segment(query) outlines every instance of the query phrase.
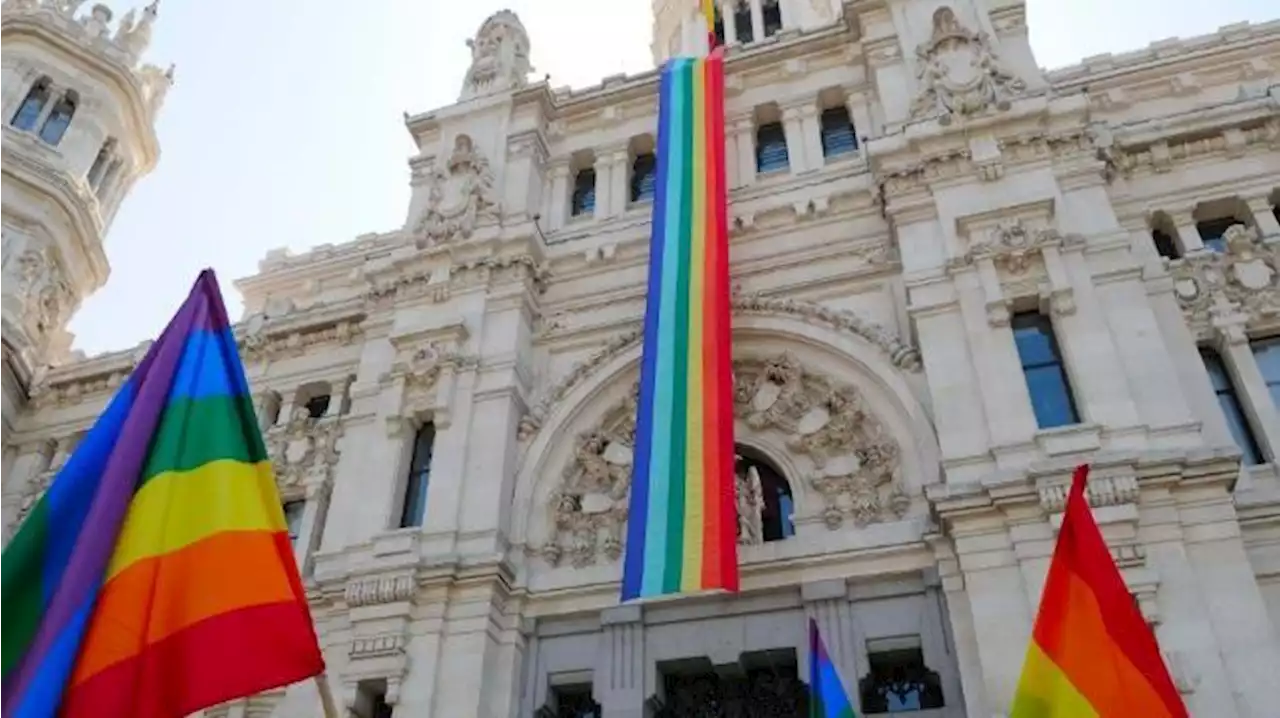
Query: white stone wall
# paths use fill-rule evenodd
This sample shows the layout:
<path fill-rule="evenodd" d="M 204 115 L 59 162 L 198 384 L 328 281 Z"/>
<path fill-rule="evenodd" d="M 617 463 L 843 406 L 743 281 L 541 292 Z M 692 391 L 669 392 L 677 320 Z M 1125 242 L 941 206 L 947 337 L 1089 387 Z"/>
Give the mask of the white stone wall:
<path fill-rule="evenodd" d="M 728 49 L 726 108 L 736 377 L 744 397 L 762 397 L 762 367 L 773 367 L 777 386 L 826 402 L 818 386 L 856 395 L 859 418 L 833 408 L 820 451 L 782 415 L 740 402 L 735 434 L 786 474 L 795 504 L 793 538 L 741 546 L 744 596 L 618 608 L 623 497 L 578 495 L 599 510 L 557 502 L 588 478 L 616 488 L 625 475 L 626 430 L 640 350 L 650 206 L 628 196 L 633 157 L 651 149 L 656 122 L 656 73 L 610 78 L 593 88 L 560 91 L 526 80 L 530 39 L 510 12 L 485 22 L 457 105 L 409 118 L 413 194 L 403 229 L 297 255 L 273 251 L 238 285 L 247 311 L 237 330 L 285 501 L 305 501 L 297 547 L 334 686 L 352 715 L 365 715 L 376 691 L 401 715 L 523 716 L 542 705 L 554 681 L 585 671 L 607 716 L 637 715 L 656 688 L 656 661 L 682 657 L 734 661 L 743 650 L 804 645 L 802 615 L 818 617 L 851 687 L 866 669 L 867 626 L 886 622 L 920 634 L 929 666 L 943 677 L 948 716 L 987 717 L 1005 712 L 1021 667 L 1072 466 L 1091 461 L 1094 512 L 1194 716 L 1265 716 L 1269 677 L 1279 674 L 1280 422 L 1249 343 L 1280 333 L 1280 227 L 1271 211 L 1280 197 L 1280 94 L 1280 23 L 1244 25 L 1041 74 L 1029 49 L 1022 3 L 904 1 L 827 15 L 824 3 L 785 2 L 784 33 Z M 7 442 L 4 519 L 11 524 L 139 356 L 132 350 L 49 370 Z M 1051 318 L 1081 421 L 1068 427 L 1038 429 L 1009 321 L 1028 309 Z M 1196 347 L 1218 347 L 1263 453 L 1264 465 L 1244 468 Z M 437 430 L 423 526 L 398 528 L 415 431 L 429 421 Z M 310 684 L 218 708 L 209 715 L 315 715 L 317 696 Z M 781 172 L 755 172 L 755 129 L 773 120 L 782 123 L 791 161 Z M 858 151 L 823 157 L 820 111 L 844 107 L 856 128 Z M 688 19 L 679 3 L 655 4 L 655 57 Z M 1228 215 L 1239 221 L 1222 253 L 1205 251 L 1195 224 Z M 575 217 L 568 206 L 578 171 L 595 170 L 595 208 Z M 840 462 L 875 441 L 894 448 L 877 471 Z M 1168 226 L 1182 257 L 1159 258 L 1150 231 Z M 332 395 L 325 415 L 311 419 L 297 409 L 322 392 Z"/>

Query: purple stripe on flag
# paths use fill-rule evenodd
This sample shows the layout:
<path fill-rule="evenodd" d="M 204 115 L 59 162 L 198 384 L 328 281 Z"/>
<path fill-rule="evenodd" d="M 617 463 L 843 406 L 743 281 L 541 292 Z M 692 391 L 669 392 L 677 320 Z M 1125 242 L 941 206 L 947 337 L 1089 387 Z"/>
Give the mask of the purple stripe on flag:
<path fill-rule="evenodd" d="M 187 335 L 196 327 L 207 325 L 210 320 L 208 272 L 203 272 L 183 305 L 134 373 L 138 383 L 134 404 L 122 427 L 117 444 L 107 459 L 97 491 L 67 565 L 63 580 L 55 590 L 31 645 L 12 675 L 11 685 L 4 685 L 3 712 L 7 714 L 22 702 L 34 675 L 46 662 L 55 642 L 69 637 L 61 635 L 72 625 L 76 612 L 83 609 L 87 597 L 96 596 L 126 512 L 180 359 Z M 73 638 L 77 652 L 82 636 Z"/>

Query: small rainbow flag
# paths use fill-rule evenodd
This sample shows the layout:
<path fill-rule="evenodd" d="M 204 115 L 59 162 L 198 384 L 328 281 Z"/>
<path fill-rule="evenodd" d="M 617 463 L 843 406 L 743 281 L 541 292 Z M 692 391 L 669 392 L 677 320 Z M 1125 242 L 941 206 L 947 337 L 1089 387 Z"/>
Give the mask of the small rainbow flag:
<path fill-rule="evenodd" d="M 622 600 L 711 589 L 738 590 L 733 462 L 734 458 L 724 155 L 723 58 L 718 50 L 705 59 L 675 58 L 661 71 L 657 163 L 639 401 L 622 594 Z"/>
<path fill-rule="evenodd" d="M 213 271 L 204 270 L 176 316 L 106 408 L 3 553 L 3 706 L 3 715 L 21 718 L 128 716 L 132 718 L 177 718 L 216 704 L 320 674 L 324 666 L 293 555 L 276 486 L 251 403 L 246 379 Z"/>
<path fill-rule="evenodd" d="M 810 618 L 810 644 L 809 667 L 810 672 L 809 689 L 810 693 L 809 718 L 856 718 L 855 712 L 835 666 L 828 654 L 820 636 L 816 621 Z"/>
<path fill-rule="evenodd" d="M 1010 718 L 1149 718 L 1186 717 L 1188 713 L 1163 662 L 1156 639 L 1145 622 L 1114 563 L 1085 499 L 1088 465 L 1076 468 L 1063 520 L 1046 581 Z"/>

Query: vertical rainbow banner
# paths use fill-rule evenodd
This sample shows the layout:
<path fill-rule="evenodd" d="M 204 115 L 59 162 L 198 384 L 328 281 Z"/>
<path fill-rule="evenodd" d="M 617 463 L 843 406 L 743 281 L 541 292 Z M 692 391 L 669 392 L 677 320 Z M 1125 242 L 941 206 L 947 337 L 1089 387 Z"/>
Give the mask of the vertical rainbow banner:
<path fill-rule="evenodd" d="M 661 72 L 657 161 L 642 365 L 622 596 L 622 600 L 712 589 L 738 590 L 733 462 L 734 457 L 724 150 L 723 57 L 718 50 L 706 58 L 679 58 L 669 61 Z"/>
<path fill-rule="evenodd" d="M 1094 520 L 1084 496 L 1088 465 L 1076 468 L 1059 535 L 1042 594 L 1041 603 L 1010 715 L 1014 718 L 1090 718 L 1099 717 L 1186 718 L 1188 713 L 1164 664 L 1156 640 L 1130 594 Z"/>

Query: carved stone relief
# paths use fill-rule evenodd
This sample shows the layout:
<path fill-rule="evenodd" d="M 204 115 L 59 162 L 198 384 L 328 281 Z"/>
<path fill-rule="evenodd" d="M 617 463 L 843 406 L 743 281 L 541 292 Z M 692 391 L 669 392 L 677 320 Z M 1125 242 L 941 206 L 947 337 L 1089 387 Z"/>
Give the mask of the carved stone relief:
<path fill-rule="evenodd" d="M 517 15 L 509 10 L 502 10 L 489 17 L 481 26 L 475 38 L 466 42 L 472 53 L 472 59 L 463 84 L 460 101 L 482 96 L 505 90 L 523 88 L 527 83 L 527 76 L 533 69 L 529 60 L 530 43 L 527 33 Z"/>
<path fill-rule="evenodd" d="M 415 425 L 424 416 L 429 415 L 438 429 L 448 426 L 451 416 L 455 379 L 458 372 L 479 367 L 479 358 L 461 351 L 458 347 L 461 339 L 455 337 L 451 340 L 432 340 L 401 348 L 399 359 L 394 362 L 390 371 L 382 378 L 383 382 L 399 383 L 401 391 L 397 408 L 386 417 L 388 434 L 397 435 L 404 429 Z"/>
<path fill-rule="evenodd" d="M 472 235 L 480 218 L 497 216 L 497 204 L 493 188 L 494 181 L 487 159 L 475 148 L 469 135 L 461 134 L 456 138 L 452 152 L 443 163 L 437 162 L 430 173 L 427 204 L 414 229 L 420 237 L 419 246 L 433 246 L 457 239 L 467 239 Z"/>
<path fill-rule="evenodd" d="M 286 422 L 266 430 L 264 437 L 268 453 L 272 461 L 277 483 L 283 496 L 303 492 L 308 495 L 316 491 L 324 492 L 329 489 L 339 457 L 337 443 L 343 432 L 342 422 L 335 418 L 311 418 L 305 406 L 295 406 L 291 417 Z"/>
<path fill-rule="evenodd" d="M 1236 223 L 1223 234 L 1227 250 L 1222 253 L 1207 251 L 1195 253 L 1171 264 L 1170 271 L 1173 277 L 1175 294 L 1188 322 L 1198 329 L 1207 328 L 1211 318 L 1241 312 L 1247 317 L 1247 326 L 1268 323 L 1280 318 L 1280 244 L 1262 242 L 1255 228 Z"/>
<path fill-rule="evenodd" d="M 806 371 L 795 355 L 785 353 L 770 359 L 734 362 L 735 415 L 756 431 L 775 430 L 786 436 L 788 448 L 811 459 L 815 469 L 807 481 L 825 501 L 823 518 L 829 529 L 838 529 L 849 516 L 859 525 L 902 517 L 911 504 L 900 479 L 900 448 L 867 406 L 858 389 Z"/>
<path fill-rule="evenodd" d="M 38 351 L 43 346 L 52 334 L 62 329 L 75 309 L 76 295 L 50 248 L 30 248 L 18 256 L 6 269 L 6 279 L 14 281 L 12 294 L 22 300 L 22 311 L 19 321 Z"/>
<path fill-rule="evenodd" d="M 755 431 L 781 431 L 790 450 L 810 458 L 815 468 L 808 482 L 825 501 L 823 519 L 829 529 L 840 528 L 847 516 L 860 525 L 904 516 L 911 503 L 899 478 L 899 447 L 867 407 L 858 389 L 806 371 L 794 355 L 785 353 L 767 360 L 735 361 L 735 415 Z M 621 557 L 628 509 L 639 384 L 635 382 L 623 400 L 606 412 L 599 424 L 577 437 L 572 455 L 548 501 L 549 536 L 536 552 L 554 566 L 567 557 L 576 568 Z M 738 544 L 749 545 L 763 542 L 762 514 L 764 499 L 759 474 L 750 468 L 736 476 L 735 499 L 739 515 Z"/>
<path fill-rule="evenodd" d="M 1008 109 L 1011 99 L 1025 91 L 1025 83 L 1005 69 L 996 54 L 991 39 L 983 32 L 975 32 L 963 27 L 950 8 L 942 7 L 934 13 L 932 34 L 929 40 L 919 45 L 916 50 L 919 90 L 910 110 L 913 118 L 941 115 L 948 119 L 951 115 L 973 115 L 994 107 L 1001 110 Z"/>

